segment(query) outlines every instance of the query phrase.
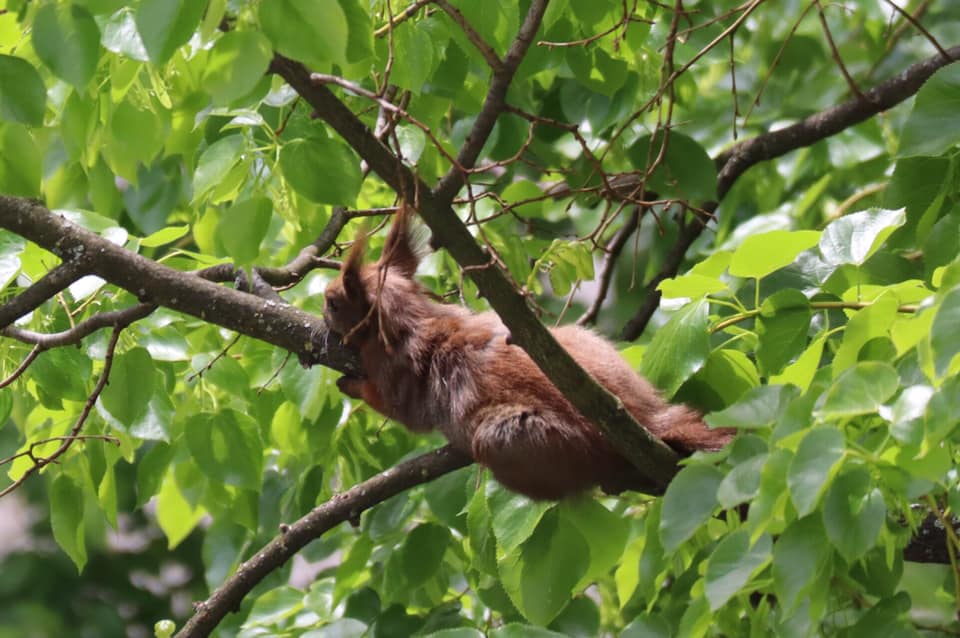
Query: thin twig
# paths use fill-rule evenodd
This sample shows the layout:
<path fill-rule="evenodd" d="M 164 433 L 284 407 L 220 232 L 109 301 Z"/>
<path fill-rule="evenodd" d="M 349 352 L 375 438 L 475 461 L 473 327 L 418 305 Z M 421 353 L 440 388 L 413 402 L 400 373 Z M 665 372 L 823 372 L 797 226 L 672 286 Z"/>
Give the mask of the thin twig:
<path fill-rule="evenodd" d="M 575 321 L 579 325 L 588 325 L 594 322 L 607 296 L 613 273 L 616 263 L 629 238 L 639 225 L 640 215 L 640 210 L 635 208 L 628 219 L 607 243 L 600 273 L 599 285 L 596 296 L 587 311 Z"/>
<path fill-rule="evenodd" d="M 883 0 L 890 6 L 908 22 L 918 30 L 945 59 L 950 59 L 950 55 L 938 41 L 915 17 L 891 0 Z"/>
<path fill-rule="evenodd" d="M 44 349 L 43 347 L 38 344 L 35 345 L 24 359 L 12 373 L 6 378 L 0 381 L 0 389 L 7 387 L 23 374 Z"/>
<path fill-rule="evenodd" d="M 823 7 L 819 0 L 814 0 L 818 10 L 818 15 L 833 58 L 841 72 L 852 92 L 861 99 L 866 99 L 866 97 L 860 89 L 850 74 L 844 63 L 834 40 L 825 15 Z"/>
<path fill-rule="evenodd" d="M 379 28 L 374 31 L 374 36 L 380 38 L 387 34 L 398 25 L 407 20 L 417 13 L 420 9 L 431 2 L 431 0 L 418 0 L 409 6 L 391 20 L 385 25 Z"/>
<path fill-rule="evenodd" d="M 432 3 L 441 8 L 461 29 L 467 38 L 480 53 L 491 69 L 495 72 L 499 70 L 503 64 L 496 52 L 482 37 L 473 27 L 461 12 L 446 0 L 432 0 Z"/>
<path fill-rule="evenodd" d="M 32 457 L 32 445 L 29 453 L 34 464 L 25 470 L 21 476 L 0 492 L 0 499 L 18 488 L 32 475 L 47 465 L 55 461 L 68 451 L 79 434 L 98 398 L 108 382 L 114 355 L 121 332 L 129 323 L 117 323 L 115 325 L 106 349 L 103 369 L 96 385 L 84 404 L 80 414 L 71 429 L 68 435 L 64 437 L 59 447 L 50 455 L 43 457 Z"/>

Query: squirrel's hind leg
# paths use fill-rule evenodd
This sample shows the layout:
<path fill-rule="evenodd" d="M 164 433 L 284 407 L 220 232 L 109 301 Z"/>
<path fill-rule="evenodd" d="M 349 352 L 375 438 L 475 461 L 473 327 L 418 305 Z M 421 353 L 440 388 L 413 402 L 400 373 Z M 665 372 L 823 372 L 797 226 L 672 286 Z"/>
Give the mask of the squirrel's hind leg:
<path fill-rule="evenodd" d="M 498 405 L 480 410 L 473 418 L 475 425 L 472 442 L 472 454 L 477 461 L 491 470 L 495 478 L 507 488 L 535 499 L 556 500 L 582 491 L 603 481 L 595 452 L 595 442 L 575 425 L 565 422 L 554 412 L 528 406 Z"/>

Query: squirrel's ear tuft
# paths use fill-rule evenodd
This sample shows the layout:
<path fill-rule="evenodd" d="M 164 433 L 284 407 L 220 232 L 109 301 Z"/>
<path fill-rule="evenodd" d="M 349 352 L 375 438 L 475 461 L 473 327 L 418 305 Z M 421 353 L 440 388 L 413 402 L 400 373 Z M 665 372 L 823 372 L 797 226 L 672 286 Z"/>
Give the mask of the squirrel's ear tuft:
<path fill-rule="evenodd" d="M 354 241 L 341 267 L 341 273 L 345 292 L 348 298 L 359 298 L 363 296 L 363 287 L 361 275 L 361 270 L 364 253 L 366 252 L 367 236 L 365 232 L 359 235 Z"/>
<path fill-rule="evenodd" d="M 414 277 L 420 258 L 416 245 L 418 243 L 411 233 L 411 224 L 414 212 L 405 202 L 401 201 L 385 243 L 380 261 L 381 265 L 395 270 L 404 276 L 410 278 Z"/>

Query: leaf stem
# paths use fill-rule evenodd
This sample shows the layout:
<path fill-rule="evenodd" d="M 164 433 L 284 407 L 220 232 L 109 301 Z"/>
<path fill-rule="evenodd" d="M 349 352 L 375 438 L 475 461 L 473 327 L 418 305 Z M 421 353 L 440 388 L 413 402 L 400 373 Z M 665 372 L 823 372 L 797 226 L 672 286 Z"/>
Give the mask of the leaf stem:
<path fill-rule="evenodd" d="M 850 310 L 861 310 L 872 306 L 875 302 L 820 301 L 809 303 L 810 309 L 817 310 L 841 309 Z M 720 321 L 710 328 L 710 333 L 713 334 L 738 323 L 757 316 L 761 313 L 758 307 L 726 318 Z M 914 305 L 902 305 L 897 308 L 897 312 L 911 314 L 918 311 L 918 306 Z"/>

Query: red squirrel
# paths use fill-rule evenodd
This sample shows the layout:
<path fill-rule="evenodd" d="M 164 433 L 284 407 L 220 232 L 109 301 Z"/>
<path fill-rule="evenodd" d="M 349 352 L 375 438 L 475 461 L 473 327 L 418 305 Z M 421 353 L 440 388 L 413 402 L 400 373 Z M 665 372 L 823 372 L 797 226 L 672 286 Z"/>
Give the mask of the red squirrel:
<path fill-rule="evenodd" d="M 560 499 L 598 485 L 608 492 L 619 492 L 636 483 L 639 473 L 562 395 L 521 348 L 508 342 L 509 331 L 494 312 L 474 313 L 460 306 L 438 303 L 414 277 L 420 259 L 411 237 L 411 209 L 401 204 L 378 262 L 362 265 L 365 240 L 355 242 L 342 265 L 340 275 L 326 288 L 324 314 L 330 328 L 359 350 L 364 377 L 342 376 L 337 385 L 347 396 L 362 399 L 374 409 L 417 433 L 439 428 L 451 444 L 491 470 L 495 478 L 507 488 L 535 499 Z M 640 423 L 680 452 L 720 448 L 732 438 L 731 430 L 709 429 L 695 410 L 665 402 L 650 383 L 636 374 L 608 341 L 586 328 L 570 325 L 550 329 L 555 339 L 597 380 L 620 399 Z"/>

